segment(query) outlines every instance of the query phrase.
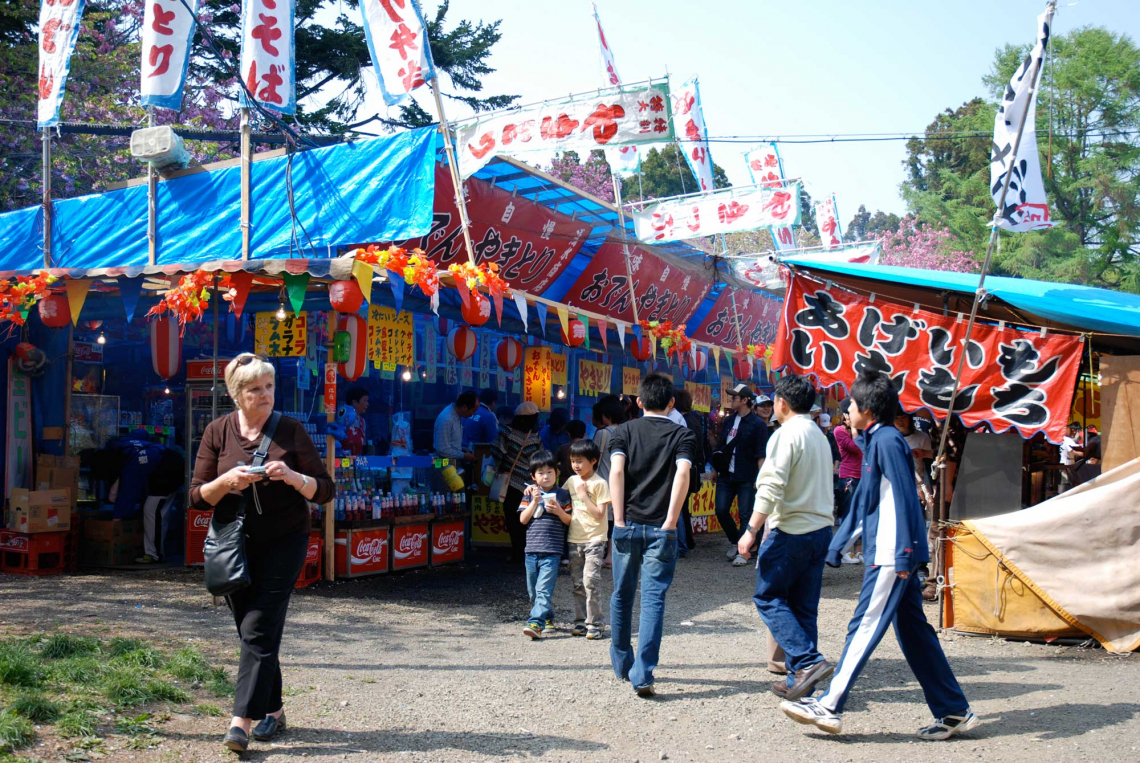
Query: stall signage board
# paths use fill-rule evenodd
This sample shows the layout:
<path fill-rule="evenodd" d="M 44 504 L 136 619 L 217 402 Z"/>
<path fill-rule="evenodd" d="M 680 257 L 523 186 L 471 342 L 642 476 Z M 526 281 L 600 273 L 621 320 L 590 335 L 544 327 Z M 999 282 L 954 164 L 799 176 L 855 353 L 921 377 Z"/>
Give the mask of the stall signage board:
<path fill-rule="evenodd" d="M 622 394 L 636 396 L 638 392 L 641 380 L 641 370 L 635 367 L 623 367 L 622 382 Z"/>
<path fill-rule="evenodd" d="M 554 385 L 563 386 L 567 386 L 567 355 L 553 352 L 551 352 L 551 370 L 552 376 L 551 383 Z"/>
<path fill-rule="evenodd" d="M 685 382 L 685 388 L 690 394 L 692 398 L 692 410 L 705 413 L 711 412 L 711 389 L 709 386 L 692 382 Z"/>
<path fill-rule="evenodd" d="M 523 375 L 524 379 L 523 400 L 535 403 L 540 411 L 549 411 L 551 407 L 552 377 L 552 354 L 550 348 L 546 346 L 535 346 L 526 348 L 524 355 Z"/>
<path fill-rule="evenodd" d="M 596 397 L 610 394 L 612 385 L 613 367 L 609 364 L 580 359 L 578 366 L 578 380 L 579 394 L 585 396 Z"/>
<path fill-rule="evenodd" d="M 412 313 L 405 311 L 398 312 L 393 309 L 379 306 L 371 306 L 369 310 L 368 326 L 369 344 L 369 360 L 381 363 L 381 370 L 394 371 L 397 365 L 414 366 L 414 330 Z"/>
<path fill-rule="evenodd" d="M 303 311 L 295 314 L 290 314 L 282 321 L 277 321 L 274 312 L 260 312 L 255 314 L 255 353 L 270 357 L 305 357 L 307 348 L 307 313 Z"/>
<path fill-rule="evenodd" d="M 73 342 L 74 354 L 73 358 L 75 362 L 95 363 L 100 364 L 103 362 L 103 346 L 95 342 L 81 342 L 77 341 Z"/>
<path fill-rule="evenodd" d="M 429 527 L 427 523 L 422 524 L 398 525 L 393 528 L 392 543 L 392 569 L 397 570 L 425 566 L 429 563 Z"/>
<path fill-rule="evenodd" d="M 431 561 L 433 566 L 448 563 L 462 561 L 464 557 L 465 539 L 465 522 L 461 520 L 452 522 L 440 522 L 436 521 L 432 523 L 432 532 Z"/>
<path fill-rule="evenodd" d="M 337 377 L 337 363 L 326 363 L 325 369 L 324 386 L 324 400 L 326 412 L 335 411 L 336 407 L 337 393 L 336 381 Z"/>
<path fill-rule="evenodd" d="M 750 345 L 771 344 L 775 341 L 784 303 L 778 299 L 758 294 L 750 290 L 725 288 L 719 296 L 703 322 L 690 332 L 689 338 L 694 341 L 719 345 L 723 347 L 734 347 Z M 739 317 L 739 333 L 737 321 Z"/>
<path fill-rule="evenodd" d="M 477 546 L 496 547 L 507 547 L 511 546 L 510 537 L 506 529 L 502 503 L 494 501 L 485 496 L 472 496 L 472 543 Z"/>
<path fill-rule="evenodd" d="M 367 530 L 338 531 L 336 537 L 335 571 L 338 576 L 350 577 L 387 572 L 389 567 L 389 529 L 385 527 Z"/>
<path fill-rule="evenodd" d="M 29 488 L 32 483 L 32 455 L 33 449 L 32 438 L 31 379 L 16 369 L 14 359 L 9 358 L 8 374 L 7 422 L 6 441 L 6 473 L 5 496 L 10 498 L 13 488 Z"/>
<path fill-rule="evenodd" d="M 690 512 L 694 534 L 719 534 L 722 529 L 715 512 L 716 482 L 711 480 L 703 482 L 700 492 L 690 497 Z M 734 499 L 730 511 L 735 521 L 739 522 L 738 502 Z"/>
<path fill-rule="evenodd" d="M 214 378 L 214 363 L 212 359 L 204 360 L 188 360 L 186 363 L 186 377 L 188 381 L 212 381 Z M 217 362 L 217 379 L 224 379 L 225 369 L 231 359 L 229 358 L 219 358 Z"/>

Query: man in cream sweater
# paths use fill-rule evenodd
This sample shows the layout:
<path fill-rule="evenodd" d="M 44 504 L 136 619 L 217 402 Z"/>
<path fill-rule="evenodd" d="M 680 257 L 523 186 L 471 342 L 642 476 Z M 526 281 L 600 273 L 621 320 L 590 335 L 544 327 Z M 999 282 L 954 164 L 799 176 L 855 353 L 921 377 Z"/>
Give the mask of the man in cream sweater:
<path fill-rule="evenodd" d="M 829 678 L 835 667 L 819 653 L 817 621 L 824 563 L 832 533 L 833 502 L 831 449 L 826 437 L 809 416 L 817 392 L 805 377 L 787 376 L 777 383 L 774 393 L 774 414 L 781 425 L 768 441 L 765 461 L 758 477 L 756 501 L 752 516 L 738 544 L 739 553 L 747 558 L 756 538 L 762 535 L 766 520 L 770 530 L 758 552 L 756 593 L 753 598 L 760 616 L 785 653 L 788 675 L 772 687 L 775 694 L 793 701 L 812 693 L 817 683 Z"/>

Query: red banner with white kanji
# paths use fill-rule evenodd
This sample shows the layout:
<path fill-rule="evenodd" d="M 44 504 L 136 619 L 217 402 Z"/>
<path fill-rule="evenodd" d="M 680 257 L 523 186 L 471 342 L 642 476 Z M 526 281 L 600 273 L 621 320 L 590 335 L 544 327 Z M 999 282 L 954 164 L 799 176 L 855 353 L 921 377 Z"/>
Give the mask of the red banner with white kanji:
<path fill-rule="evenodd" d="M 733 348 L 740 346 L 770 344 L 775 341 L 783 305 L 780 300 L 743 289 L 724 288 L 709 312 L 700 325 L 689 327 L 688 335 L 691 340 Z M 741 342 L 737 329 L 736 314 L 739 315 Z M 735 296 L 735 309 L 732 301 Z"/>
<path fill-rule="evenodd" d="M 471 232 L 477 263 L 492 262 L 499 265 L 501 275 L 514 289 L 540 295 L 562 273 L 579 250 L 590 231 L 590 225 L 477 179 L 464 181 Z M 451 175 L 446 166 L 436 163 L 433 224 L 426 236 L 397 243 L 406 248 L 421 248 L 443 268 L 455 262 L 467 261 Z"/>
<path fill-rule="evenodd" d="M 818 377 L 823 386 L 842 384 L 849 388 L 862 368 L 877 370 L 891 376 L 900 392 L 900 400 L 907 412 L 925 408 L 941 420 L 946 415 L 968 320 L 957 313 L 949 316 L 880 301 L 876 301 L 794 275 L 790 282 L 772 362 L 775 368 Z M 1024 439 L 1042 431 L 1052 443 L 1060 443 L 1065 435 L 1083 344 L 1077 336 L 976 324 L 972 333 L 954 412 L 970 427 L 986 422 L 997 434 L 1014 428 Z"/>
<path fill-rule="evenodd" d="M 638 300 L 638 320 L 684 324 L 708 294 L 712 284 L 707 278 L 666 262 L 642 247 L 630 246 L 629 271 L 633 273 L 634 291 Z M 565 295 L 565 302 L 571 306 L 631 323 L 633 315 L 623 244 L 608 239 L 594 255 L 578 279 Z"/>

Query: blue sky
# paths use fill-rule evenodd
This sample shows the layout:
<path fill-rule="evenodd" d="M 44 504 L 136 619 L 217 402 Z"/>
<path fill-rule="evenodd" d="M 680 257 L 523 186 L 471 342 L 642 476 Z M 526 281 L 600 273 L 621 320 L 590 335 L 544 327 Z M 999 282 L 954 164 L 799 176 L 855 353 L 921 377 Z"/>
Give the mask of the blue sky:
<path fill-rule="evenodd" d="M 922 0 L 818 0 L 810 2 L 786 0 L 599 0 L 598 9 L 621 75 L 626 83 L 670 72 L 675 77 L 699 76 L 706 122 L 711 136 L 920 132 L 938 112 L 985 93 L 981 79 L 990 69 L 995 49 L 1007 43 L 1030 44 L 1044 0 L 959 0 L 950 4 Z M 453 0 L 448 21 L 502 18 L 502 37 L 489 62 L 498 70 L 485 80 L 487 93 L 519 93 L 527 103 L 602 85 L 600 54 L 589 0 L 542 1 L 538 0 Z M 900 213 L 906 211 L 897 189 L 903 178 L 904 141 L 874 143 L 780 144 L 786 173 L 802 177 L 815 198 L 834 191 L 844 226 L 859 205 Z M 1104 26 L 1140 42 L 1140 0 L 1060 0 L 1054 27 L 1056 35 L 1084 25 Z M 749 145 L 713 143 L 713 160 L 725 168 L 733 184 L 749 183 L 741 154 Z M 386 111 L 379 97 L 369 99 L 362 115 Z M 434 13 L 436 0 L 423 0 L 425 15 Z M 458 107 L 449 107 L 450 119 L 466 115 Z"/>

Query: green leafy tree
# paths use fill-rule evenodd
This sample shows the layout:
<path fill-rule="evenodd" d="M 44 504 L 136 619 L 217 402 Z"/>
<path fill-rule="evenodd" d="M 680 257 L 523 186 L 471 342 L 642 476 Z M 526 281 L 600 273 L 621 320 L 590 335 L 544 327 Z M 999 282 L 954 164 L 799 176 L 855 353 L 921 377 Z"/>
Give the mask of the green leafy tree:
<path fill-rule="evenodd" d="M 670 197 L 699 191 L 696 179 L 674 142 L 660 147 L 652 147 L 642 153 L 640 174 L 624 180 L 623 189 L 623 199 L 628 201 L 638 198 L 646 199 Z M 713 163 L 715 188 L 725 188 L 731 185 L 723 168 Z"/>

